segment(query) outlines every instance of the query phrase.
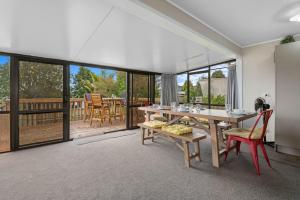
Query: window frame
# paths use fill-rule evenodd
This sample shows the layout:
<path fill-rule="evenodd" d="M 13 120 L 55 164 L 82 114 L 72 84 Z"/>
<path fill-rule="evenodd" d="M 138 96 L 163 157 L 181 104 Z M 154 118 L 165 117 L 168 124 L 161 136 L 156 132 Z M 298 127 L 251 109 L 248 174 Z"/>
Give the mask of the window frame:
<path fill-rule="evenodd" d="M 218 65 L 224 64 L 228 64 L 234 62 L 236 62 L 236 59 L 232 59 L 226 61 L 213 64 L 201 67 L 199 67 L 195 69 L 185 71 L 175 74 L 178 75 L 187 74 L 187 81 L 188 85 L 187 94 L 187 103 L 190 103 L 190 84 L 189 79 L 190 81 L 190 75 L 196 74 L 207 73 L 208 73 L 208 102 L 210 103 L 192 103 L 194 104 L 198 104 L 208 106 L 209 109 L 211 109 L 211 107 L 225 107 L 225 105 L 211 104 L 211 72 L 216 69 L 211 69 L 214 67 Z"/>

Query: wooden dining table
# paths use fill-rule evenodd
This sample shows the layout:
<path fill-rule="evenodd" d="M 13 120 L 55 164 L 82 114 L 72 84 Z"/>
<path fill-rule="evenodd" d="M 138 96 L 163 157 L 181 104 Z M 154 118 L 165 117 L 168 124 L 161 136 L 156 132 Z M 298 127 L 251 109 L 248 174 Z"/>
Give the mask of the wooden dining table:
<path fill-rule="evenodd" d="M 210 134 L 211 138 L 212 158 L 212 166 L 219 168 L 220 166 L 220 156 L 227 151 L 224 149 L 220 149 L 218 135 L 217 130 L 217 124 L 222 121 L 230 123 L 233 128 L 239 126 L 239 122 L 255 117 L 257 114 L 253 112 L 239 115 L 228 113 L 224 110 L 208 109 L 201 110 L 201 111 L 196 113 L 188 112 L 184 112 L 174 111 L 167 107 L 163 109 L 155 108 L 151 106 L 145 107 L 139 107 L 138 109 L 145 112 L 146 117 L 146 121 L 150 121 L 150 115 L 154 113 L 164 114 L 169 116 L 169 125 L 177 121 L 181 118 L 185 116 L 190 117 L 192 121 L 196 123 L 206 131 Z M 200 118 L 207 119 L 209 124 L 209 128 L 204 128 L 203 124 L 198 120 Z"/>

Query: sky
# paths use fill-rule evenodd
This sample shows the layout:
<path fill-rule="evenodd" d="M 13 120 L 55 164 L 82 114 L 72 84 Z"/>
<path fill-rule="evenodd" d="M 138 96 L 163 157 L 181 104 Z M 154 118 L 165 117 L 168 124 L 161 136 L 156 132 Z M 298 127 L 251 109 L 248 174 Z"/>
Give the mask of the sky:
<path fill-rule="evenodd" d="M 187 79 L 187 74 L 179 74 L 181 75 L 177 75 L 177 82 L 179 86 L 183 86 L 184 83 Z M 196 84 L 199 79 L 200 78 L 204 76 L 204 74 L 200 75 L 201 74 L 196 74 L 194 75 L 190 75 L 190 81 L 191 81 L 193 85 L 197 85 Z M 222 70 L 226 77 L 228 73 L 228 70 L 225 68 L 223 67 L 227 67 L 227 65 L 225 64 L 219 64 L 221 65 L 217 65 L 211 68 L 211 72 L 213 69 L 213 68 L 217 68 L 216 69 L 220 68 L 224 68 L 225 69 L 219 69 Z"/>
<path fill-rule="evenodd" d="M 0 64 L 4 64 L 9 62 L 9 57 L 8 56 L 4 56 L 0 55 Z"/>
<path fill-rule="evenodd" d="M 106 74 L 111 75 L 109 74 L 115 75 L 116 71 L 114 70 L 103 69 L 92 67 L 87 67 L 90 71 L 94 73 L 98 76 L 100 75 L 102 71 L 105 71 Z M 79 71 L 80 66 L 78 65 L 70 65 L 70 74 L 72 75 L 76 75 Z M 115 79 L 115 76 L 114 77 Z"/>
<path fill-rule="evenodd" d="M 77 65 L 70 65 L 70 73 L 74 75 L 75 74 L 77 74 L 79 70 L 79 66 Z M 0 55 L 0 64 L 4 64 L 9 62 L 9 56 L 6 56 Z M 96 74 L 96 75 L 100 75 L 102 70 L 104 70 L 104 69 L 95 68 L 91 67 L 89 67 L 89 70 Z M 105 70 L 108 75 L 109 74 L 115 74 L 115 71 L 113 70 Z"/>

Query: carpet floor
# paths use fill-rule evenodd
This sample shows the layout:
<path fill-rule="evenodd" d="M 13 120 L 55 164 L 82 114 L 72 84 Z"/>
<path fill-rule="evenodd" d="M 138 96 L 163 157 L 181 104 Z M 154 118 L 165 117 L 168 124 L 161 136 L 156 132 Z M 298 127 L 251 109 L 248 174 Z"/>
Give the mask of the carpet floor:
<path fill-rule="evenodd" d="M 211 149 L 209 137 L 200 144 L 202 161 L 200 162 L 193 161 L 190 169 L 184 167 L 183 154 L 172 142 L 160 137 L 156 138 L 154 143 L 147 141 L 145 146 L 141 145 L 138 130 L 132 130 L 80 139 L 70 142 L 51 145 L 3 154 L 0 155 L 0 200 L 7 200 L 90 200 L 94 199 L 107 200 L 133 200 L 137 199 L 148 200 L 173 200 L 220 199 L 241 200 L 252 199 L 273 200 L 300 199 L 300 159 L 277 153 L 270 147 L 266 147 L 271 161 L 272 168 L 268 167 L 260 152 L 260 160 L 261 176 L 257 176 L 247 147 L 242 145 L 241 154 L 237 157 L 233 151 L 226 162 L 222 160 L 220 169 L 212 167 L 211 160 Z"/>

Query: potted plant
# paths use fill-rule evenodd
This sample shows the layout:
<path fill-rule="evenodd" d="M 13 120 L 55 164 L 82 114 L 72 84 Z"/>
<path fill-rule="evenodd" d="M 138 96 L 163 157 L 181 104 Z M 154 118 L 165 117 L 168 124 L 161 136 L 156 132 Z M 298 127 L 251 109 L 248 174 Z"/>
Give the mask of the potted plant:
<path fill-rule="evenodd" d="M 281 40 L 280 44 L 285 44 L 295 42 L 295 40 L 293 36 L 294 35 L 288 35 L 282 40 Z"/>

